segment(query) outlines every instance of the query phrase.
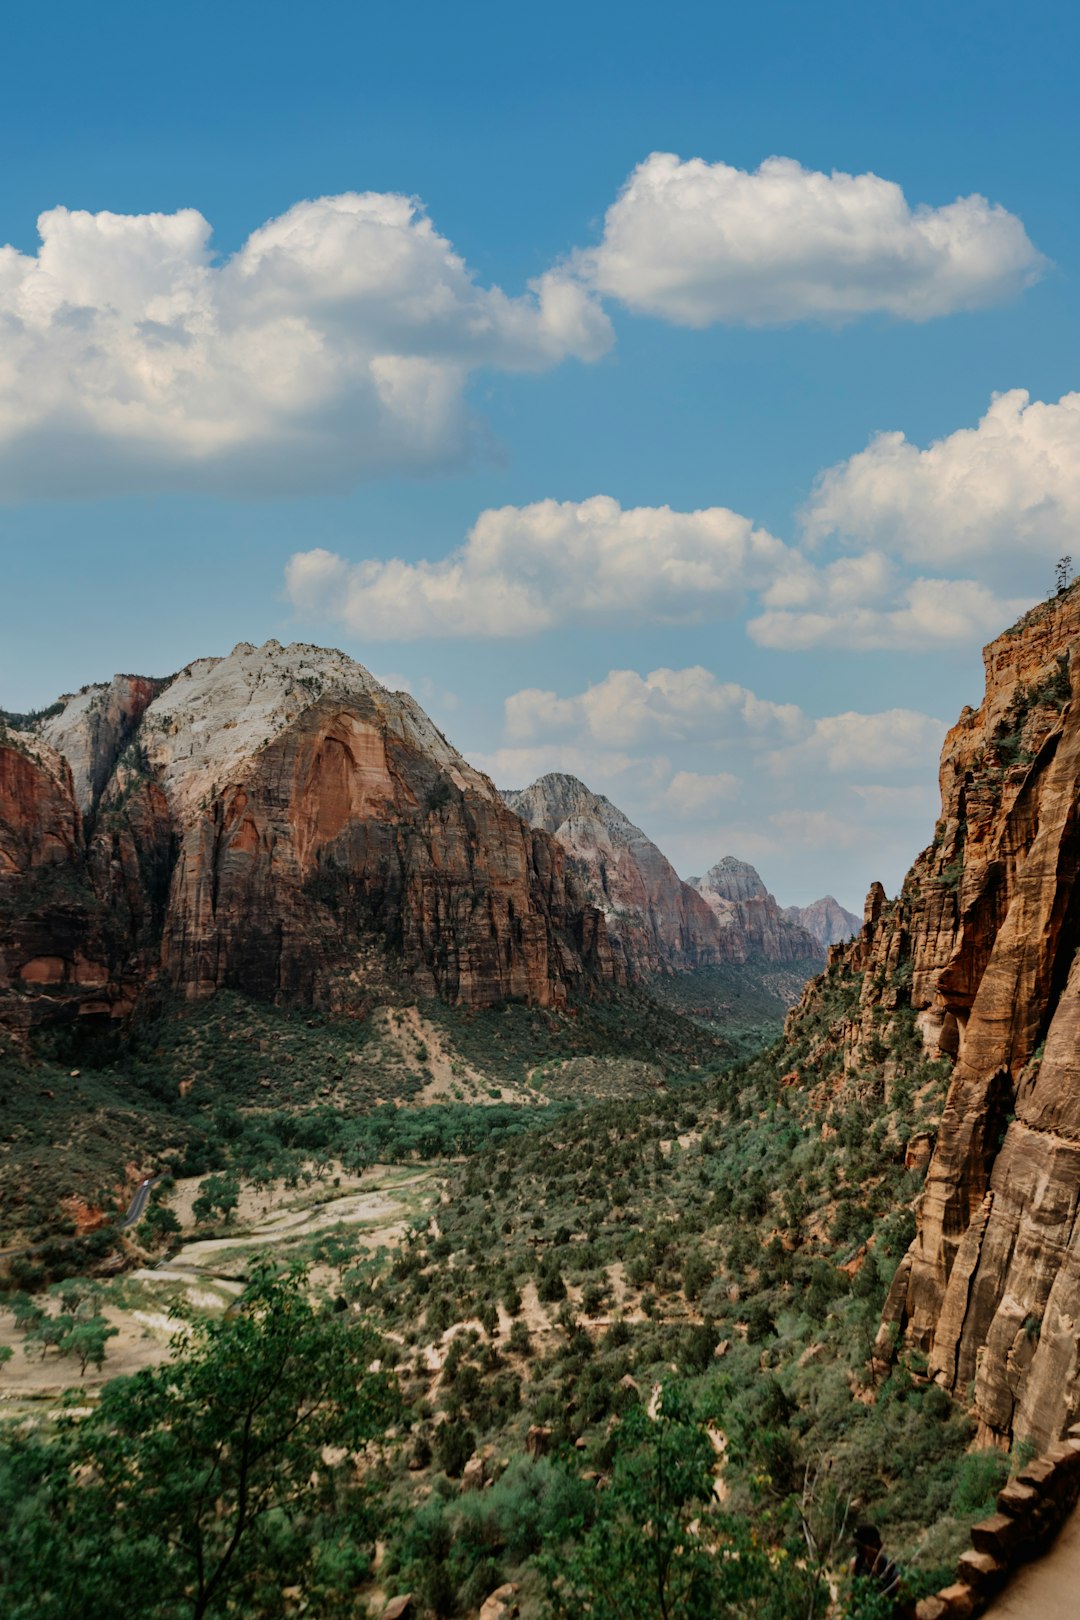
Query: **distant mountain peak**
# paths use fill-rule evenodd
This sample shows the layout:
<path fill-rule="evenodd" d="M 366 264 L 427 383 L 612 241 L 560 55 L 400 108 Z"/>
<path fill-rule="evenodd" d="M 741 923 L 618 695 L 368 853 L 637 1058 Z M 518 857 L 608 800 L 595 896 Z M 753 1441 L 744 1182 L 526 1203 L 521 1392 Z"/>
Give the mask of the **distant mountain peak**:
<path fill-rule="evenodd" d="M 833 896 L 827 895 L 805 907 L 794 906 L 785 908 L 784 915 L 791 921 L 803 927 L 826 947 L 846 941 L 859 932 L 862 926 L 862 920 L 839 904 Z"/>
<path fill-rule="evenodd" d="M 711 893 L 732 901 L 741 901 L 768 897 L 768 891 L 756 868 L 751 864 L 730 855 L 724 857 L 710 868 L 701 879 L 689 880 L 703 893 Z"/>
<path fill-rule="evenodd" d="M 821 946 L 803 928 L 785 919 L 753 866 L 728 855 L 700 879 L 682 881 L 660 849 L 617 806 L 573 775 L 552 771 L 524 789 L 503 791 L 504 802 L 532 826 L 546 831 L 562 845 L 583 876 L 589 898 L 604 912 L 610 936 L 623 948 L 629 971 L 673 971 L 760 956 L 773 961 L 821 960 Z"/>

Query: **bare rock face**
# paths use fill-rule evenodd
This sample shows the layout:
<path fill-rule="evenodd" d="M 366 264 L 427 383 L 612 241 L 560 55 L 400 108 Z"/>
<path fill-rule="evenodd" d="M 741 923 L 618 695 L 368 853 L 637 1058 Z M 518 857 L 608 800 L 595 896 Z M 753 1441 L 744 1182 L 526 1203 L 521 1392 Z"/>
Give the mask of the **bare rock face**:
<path fill-rule="evenodd" d="M 729 856 L 715 865 L 702 877 L 688 880 L 708 905 L 729 945 L 731 959 L 743 961 L 753 954 L 775 963 L 822 959 L 822 943 L 804 927 L 781 910 L 752 865 Z"/>
<path fill-rule="evenodd" d="M 863 931 L 853 945 L 833 949 L 863 975 L 862 1006 L 843 1034 L 846 1061 L 856 1065 L 868 1043 L 902 1007 L 912 1007 L 928 1053 L 953 1059 L 952 1078 L 917 1214 L 917 1235 L 892 1284 L 878 1349 L 884 1360 L 894 1324 L 928 1354 L 931 1374 L 958 1394 L 972 1390 L 983 1442 L 1028 1439 L 1041 1448 L 1058 1437 L 1080 1412 L 1080 986 L 1080 663 L 1080 593 L 1075 589 L 1036 609 L 985 649 L 986 695 L 979 711 L 965 710 L 944 743 L 940 773 L 942 808 L 933 843 L 917 860 L 894 903 L 872 889 Z"/>
<path fill-rule="evenodd" d="M 164 683 L 140 676 L 116 675 L 110 683 L 85 687 L 79 694 L 67 699 L 63 711 L 43 724 L 42 735 L 67 761 L 72 773 L 75 797 L 83 816 L 88 815 L 96 806 L 125 748 L 130 741 L 146 709 Z"/>
<path fill-rule="evenodd" d="M 19 1034 L 61 1015 L 80 1015 L 105 1009 L 116 990 L 109 962 L 108 915 L 92 885 L 82 820 L 68 763 L 38 735 L 0 729 L 0 1021 Z"/>
<path fill-rule="evenodd" d="M 551 772 L 523 790 L 507 790 L 502 796 L 506 804 L 528 824 L 549 834 L 565 851 L 584 884 L 586 894 L 604 915 L 609 937 L 620 953 L 629 976 L 709 965 L 728 958 L 727 943 L 716 926 L 709 908 L 691 886 L 683 882 L 657 846 L 606 797 L 594 793 L 574 776 Z"/>
<path fill-rule="evenodd" d="M 408 695 L 386 691 L 366 670 L 336 651 L 271 642 L 258 649 L 242 643 L 228 658 L 199 660 L 165 684 L 125 676 L 78 694 L 34 736 L 0 736 L 0 1019 L 23 1029 L 40 1017 L 98 1012 L 114 1020 L 129 1012 L 137 989 L 157 976 L 194 998 L 225 985 L 267 1000 L 362 1008 L 374 945 L 415 988 L 477 1007 L 512 998 L 560 1007 L 571 993 L 625 978 L 599 910 L 590 904 L 560 845 L 513 814 L 486 779 L 463 760 Z"/>
<path fill-rule="evenodd" d="M 743 962 L 755 954 L 775 962 L 822 959 L 822 947 L 802 929 L 787 923 L 753 867 L 728 856 L 701 879 L 681 880 L 660 849 L 609 800 L 569 774 L 550 773 L 523 790 L 504 791 L 503 799 L 521 818 L 551 834 L 564 849 L 583 880 L 588 897 L 603 912 L 609 936 L 622 955 L 629 976 L 686 970 L 726 962 Z"/>
<path fill-rule="evenodd" d="M 816 938 L 821 945 L 827 947 L 850 940 L 859 932 L 861 925 L 860 919 L 840 905 L 833 896 L 827 895 L 805 907 L 785 907 L 783 913 L 785 919 L 805 929 Z"/>

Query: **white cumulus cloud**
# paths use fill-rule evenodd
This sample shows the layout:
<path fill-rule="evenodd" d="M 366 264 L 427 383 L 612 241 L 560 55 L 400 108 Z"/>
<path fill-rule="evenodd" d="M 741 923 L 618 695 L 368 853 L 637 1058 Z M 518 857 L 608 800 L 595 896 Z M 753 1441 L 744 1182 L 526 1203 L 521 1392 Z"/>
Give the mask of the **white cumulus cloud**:
<path fill-rule="evenodd" d="M 805 737 L 796 744 L 771 752 L 768 762 L 773 771 L 782 774 L 825 771 L 843 776 L 876 776 L 879 772 L 932 772 L 947 728 L 944 722 L 921 712 L 900 708 L 873 713 L 850 711 L 817 719 Z"/>
<path fill-rule="evenodd" d="M 610 324 L 590 291 L 560 271 L 542 274 L 521 297 L 480 286 L 414 197 L 379 193 L 349 193 L 300 202 L 255 230 L 234 256 L 219 264 L 211 251 L 209 223 L 195 210 L 134 216 L 51 209 L 38 219 L 41 244 L 36 256 L 0 246 L 0 495 L 10 497 L 174 486 L 266 490 L 348 483 L 368 473 L 444 465 L 465 453 L 471 429 L 462 391 L 477 368 L 538 371 L 571 356 L 594 360 L 611 344 Z"/>
<path fill-rule="evenodd" d="M 796 704 L 776 704 L 735 683 L 722 682 L 700 665 L 680 670 L 660 668 L 643 677 L 631 670 L 614 670 L 581 693 L 567 698 L 539 689 L 524 689 L 505 699 L 506 735 L 517 742 L 545 736 L 574 734 L 609 746 L 628 747 L 655 740 L 669 745 L 693 741 L 778 740 L 798 738 L 806 729 L 805 718 Z"/>
<path fill-rule="evenodd" d="M 807 557 L 796 558 L 788 571 L 763 593 L 763 611 L 748 622 L 748 633 L 760 645 L 791 652 L 819 647 L 853 651 L 924 650 L 987 640 L 1031 604 L 1028 597 L 1001 597 L 979 580 L 902 577 L 892 560 L 880 552 L 873 551 L 817 566 Z"/>
<path fill-rule="evenodd" d="M 743 780 L 732 772 L 704 773 L 688 770 L 675 771 L 670 781 L 657 796 L 656 802 L 658 810 L 667 812 L 680 819 L 695 820 L 709 814 L 714 814 L 717 806 L 737 798 Z"/>
<path fill-rule="evenodd" d="M 669 507 L 624 509 L 611 497 L 596 496 L 581 502 L 546 500 L 522 507 L 509 506 L 482 512 L 461 547 L 438 561 L 371 560 L 351 562 L 323 548 L 296 553 L 287 565 L 286 592 L 302 615 L 331 620 L 368 639 L 408 639 L 443 636 L 512 637 L 569 625 L 688 624 L 739 612 L 749 591 L 767 586 L 792 556 L 783 543 L 726 507 L 679 513 Z"/>
<path fill-rule="evenodd" d="M 876 312 L 917 321 L 991 304 L 1013 296 L 1039 276 L 1044 264 L 1018 217 L 974 194 L 939 207 L 909 205 L 899 185 L 872 174 L 816 173 L 785 157 L 769 157 L 755 172 L 655 151 L 633 171 L 616 201 L 608 208 L 600 245 L 573 255 L 572 266 L 593 288 L 637 311 L 697 329 L 719 321 L 760 325 L 812 319 L 836 322 Z"/>
<path fill-rule="evenodd" d="M 821 475 L 804 513 L 805 532 L 811 543 L 832 535 L 866 548 L 884 548 L 916 564 L 938 567 L 991 563 L 1002 578 L 1030 577 L 1032 559 L 1051 563 L 1060 552 L 1073 550 L 1080 524 L 1080 393 L 1066 394 L 1056 404 L 1031 400 L 1027 392 L 1018 388 L 995 396 L 976 428 L 963 428 L 921 449 L 899 432 L 880 433 L 865 449 Z"/>

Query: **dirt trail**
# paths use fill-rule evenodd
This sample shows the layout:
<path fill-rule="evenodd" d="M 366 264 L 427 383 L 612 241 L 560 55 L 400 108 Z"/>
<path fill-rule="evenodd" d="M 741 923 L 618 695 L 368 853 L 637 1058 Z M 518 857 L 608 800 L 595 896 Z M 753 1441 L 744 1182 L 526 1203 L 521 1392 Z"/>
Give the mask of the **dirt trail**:
<path fill-rule="evenodd" d="M 1043 1557 L 1023 1568 L 986 1612 L 996 1620 L 1076 1620 L 1080 1612 L 1080 1510 L 1075 1510 L 1065 1524 L 1049 1550 Z"/>

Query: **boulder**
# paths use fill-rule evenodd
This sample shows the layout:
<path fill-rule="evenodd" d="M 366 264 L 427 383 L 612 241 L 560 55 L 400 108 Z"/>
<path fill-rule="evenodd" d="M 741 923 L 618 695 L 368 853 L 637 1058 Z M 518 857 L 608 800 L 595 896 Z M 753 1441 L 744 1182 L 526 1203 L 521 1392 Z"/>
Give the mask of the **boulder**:
<path fill-rule="evenodd" d="M 488 1596 L 480 1608 L 478 1620 L 511 1620 L 520 1613 L 516 1597 L 519 1588 L 514 1583 L 505 1583 Z"/>
<path fill-rule="evenodd" d="M 528 1430 L 526 1436 L 526 1452 L 535 1459 L 545 1457 L 549 1450 L 553 1431 L 548 1427 L 537 1425 L 531 1425 Z"/>
<path fill-rule="evenodd" d="M 382 1611 L 381 1620 L 404 1620 L 414 1614 L 413 1593 L 408 1593 L 396 1597 L 388 1601 Z"/>

